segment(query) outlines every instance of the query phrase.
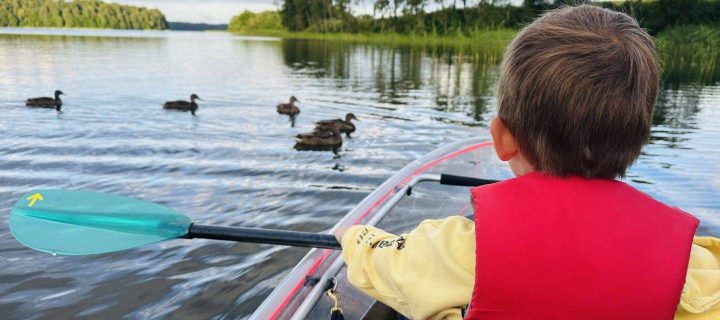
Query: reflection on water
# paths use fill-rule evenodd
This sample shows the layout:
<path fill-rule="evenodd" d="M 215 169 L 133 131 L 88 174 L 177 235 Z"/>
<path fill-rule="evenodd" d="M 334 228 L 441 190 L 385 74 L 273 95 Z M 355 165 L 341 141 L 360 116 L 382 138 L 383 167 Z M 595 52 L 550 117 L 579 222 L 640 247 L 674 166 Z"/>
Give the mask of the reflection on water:
<path fill-rule="evenodd" d="M 473 136 L 487 136 L 487 125 L 494 113 L 499 52 L 492 50 L 469 51 L 455 48 L 383 46 L 330 42 L 238 37 L 223 33 L 37 30 L 1 30 L 49 35 L 0 34 L 0 135 L 0 214 L 5 222 L 13 201 L 32 188 L 87 189 L 138 197 L 168 205 L 204 223 L 312 231 L 327 230 L 371 190 L 404 165 L 441 144 Z M 196 240 L 177 240 L 126 252 L 90 257 L 54 257 L 25 249 L 13 240 L 5 223 L 0 224 L 0 312 L 6 319 L 48 318 L 134 318 L 205 319 L 224 315 L 230 318 L 247 316 L 306 251 L 302 249 Z M 703 220 L 700 233 L 718 233 L 720 174 L 720 87 L 685 81 L 664 86 L 653 120 L 652 141 L 627 177 L 629 181 L 657 198 L 692 212 Z M 336 153 L 324 151 L 296 151 L 294 135 L 311 130 L 315 120 L 342 118 L 348 111 L 358 115 L 357 130 Z M 67 93 L 63 111 L 26 109 L 22 102 L 30 96 L 49 95 L 57 88 Z M 197 116 L 162 110 L 163 101 L 185 99 L 191 92 L 203 96 Z M 276 114 L 275 107 L 293 94 L 302 101 L 295 128 L 290 127 L 288 117 Z"/>
<path fill-rule="evenodd" d="M 440 115 L 463 113 L 469 117 L 456 118 L 436 117 L 432 120 L 471 126 L 483 125 L 494 101 L 495 85 L 497 78 L 497 65 L 501 58 L 501 53 L 494 50 L 469 52 L 462 48 L 443 48 L 415 46 L 394 47 L 362 45 L 351 45 L 341 42 L 297 40 L 284 40 L 282 44 L 285 62 L 296 73 L 320 79 L 339 79 L 334 84 L 338 90 L 357 88 L 358 84 L 367 84 L 366 92 L 374 95 L 375 107 L 391 111 L 396 111 L 408 106 L 413 106 L 441 111 Z M 414 105 L 420 101 L 425 105 Z"/>

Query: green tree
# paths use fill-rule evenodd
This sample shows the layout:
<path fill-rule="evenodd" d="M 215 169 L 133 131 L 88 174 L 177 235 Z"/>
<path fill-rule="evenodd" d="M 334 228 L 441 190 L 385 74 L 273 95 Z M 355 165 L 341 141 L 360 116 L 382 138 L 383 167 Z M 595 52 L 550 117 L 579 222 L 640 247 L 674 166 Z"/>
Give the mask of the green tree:
<path fill-rule="evenodd" d="M 167 23 L 163 14 L 159 11 L 125 5 L 109 4 L 95 0 L 79 0 L 70 2 L 51 0 L 4 0 L 0 6 L 0 26 L 5 27 L 23 26 L 32 27 L 70 27 L 134 29 L 167 29 Z"/>
<path fill-rule="evenodd" d="M 254 13 L 249 11 L 245 11 L 239 15 L 233 17 L 228 26 L 228 31 L 235 32 L 248 32 L 271 31 L 283 31 L 286 29 L 282 24 L 281 18 L 279 13 L 275 11 L 266 11 L 258 13 Z"/>

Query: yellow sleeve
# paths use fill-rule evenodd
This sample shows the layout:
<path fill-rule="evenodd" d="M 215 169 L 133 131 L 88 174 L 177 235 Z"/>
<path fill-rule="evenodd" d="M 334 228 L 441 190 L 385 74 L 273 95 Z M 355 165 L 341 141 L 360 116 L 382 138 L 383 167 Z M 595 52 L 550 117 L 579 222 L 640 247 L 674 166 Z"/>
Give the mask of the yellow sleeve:
<path fill-rule="evenodd" d="M 358 225 L 348 229 L 342 239 L 343 257 L 348 267 L 348 278 L 351 284 L 366 294 L 382 302 L 408 317 L 414 319 L 462 319 L 461 311 L 470 301 L 474 284 L 475 252 L 474 222 L 458 215 L 440 220 L 425 220 L 415 229 L 398 237 L 374 227 Z"/>
<path fill-rule="evenodd" d="M 675 317 L 676 320 L 715 320 L 720 319 L 720 239 L 711 237 L 694 237 L 690 258 L 688 272 L 678 308 Z"/>

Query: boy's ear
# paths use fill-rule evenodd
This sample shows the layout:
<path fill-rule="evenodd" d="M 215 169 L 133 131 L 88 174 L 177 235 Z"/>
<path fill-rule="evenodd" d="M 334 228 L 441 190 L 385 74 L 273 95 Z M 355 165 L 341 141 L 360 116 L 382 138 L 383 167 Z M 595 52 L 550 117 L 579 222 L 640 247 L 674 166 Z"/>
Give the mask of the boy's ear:
<path fill-rule="evenodd" d="M 490 130 L 497 155 L 502 161 L 507 161 L 513 158 L 518 152 L 518 146 L 516 141 L 508 129 L 499 117 L 495 117 L 491 123 Z"/>

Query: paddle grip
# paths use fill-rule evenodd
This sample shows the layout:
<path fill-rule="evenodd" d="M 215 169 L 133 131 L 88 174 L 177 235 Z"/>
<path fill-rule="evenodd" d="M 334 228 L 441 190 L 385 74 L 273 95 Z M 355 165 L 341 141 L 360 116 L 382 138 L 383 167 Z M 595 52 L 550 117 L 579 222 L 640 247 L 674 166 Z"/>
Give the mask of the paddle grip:
<path fill-rule="evenodd" d="M 216 226 L 192 224 L 185 238 L 198 238 L 241 242 L 271 244 L 303 247 L 322 248 L 338 250 L 342 248 L 333 235 L 314 233 L 254 228 Z"/>
<path fill-rule="evenodd" d="M 491 180 L 474 178 L 454 175 L 446 174 L 441 174 L 440 183 L 446 185 L 474 187 L 494 183 L 499 181 L 496 180 Z"/>

